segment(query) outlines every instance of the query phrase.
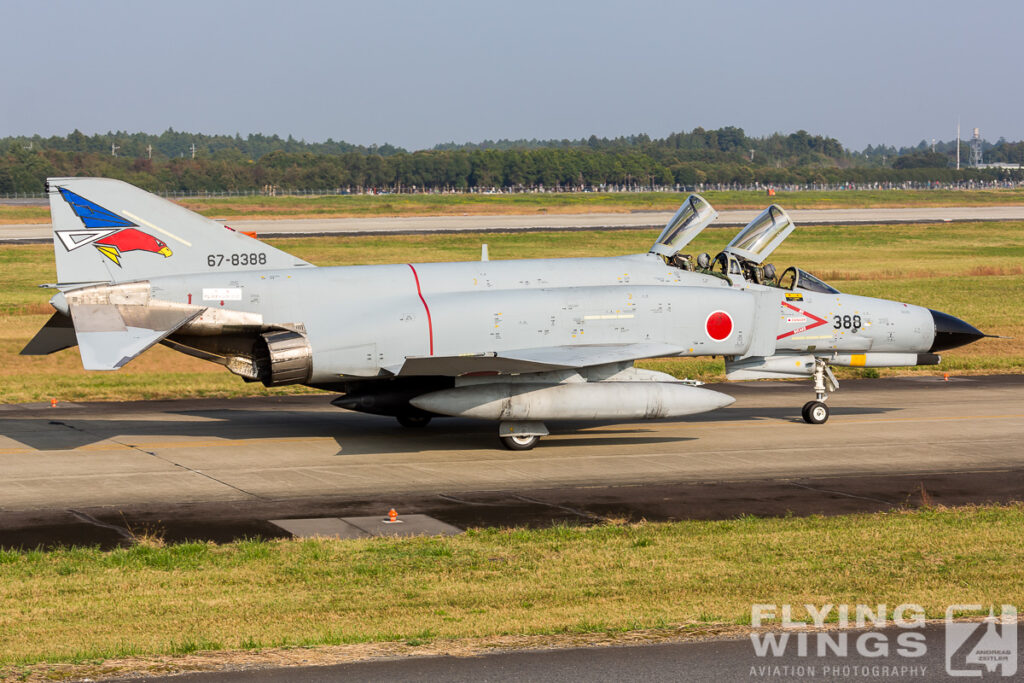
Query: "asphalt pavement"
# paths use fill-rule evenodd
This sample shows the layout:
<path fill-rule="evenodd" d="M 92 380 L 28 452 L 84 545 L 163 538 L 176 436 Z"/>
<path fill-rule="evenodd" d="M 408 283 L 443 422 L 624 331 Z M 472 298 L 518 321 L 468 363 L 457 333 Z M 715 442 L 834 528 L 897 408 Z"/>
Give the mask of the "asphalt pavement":
<path fill-rule="evenodd" d="M 672 216 L 672 212 L 635 211 L 623 213 L 509 215 L 488 216 L 470 215 L 414 217 L 390 217 L 248 220 L 221 220 L 236 229 L 255 232 L 260 237 L 276 237 L 339 234 L 397 234 L 451 232 L 501 232 L 531 230 L 585 230 L 658 229 L 664 226 Z M 891 223 L 930 223 L 948 221 L 1024 221 L 1024 206 L 981 206 L 977 207 L 937 207 L 850 209 L 793 209 L 787 211 L 797 225 L 845 225 Z M 16 224 L 0 226 L 0 242 L 47 242 L 53 239 L 49 223 L 35 224 Z M 722 210 L 712 227 L 736 227 L 745 225 L 758 214 L 760 210 Z M 771 202 L 766 198 L 765 207 Z"/>
<path fill-rule="evenodd" d="M 519 651 L 468 657 L 447 656 L 394 658 L 323 666 L 195 673 L 163 678 L 144 678 L 137 681 L 165 680 L 186 683 L 296 682 L 309 683 L 344 681 L 388 681 L 392 683 L 419 683 L 425 681 L 467 682 L 578 681 L 593 683 L 632 681 L 814 681 L 818 683 L 907 680 L 915 681 L 964 680 L 1020 680 L 1024 677 L 1017 671 L 1024 629 L 1014 625 L 1008 646 L 1017 645 L 1011 664 L 994 664 L 991 672 L 981 663 L 972 663 L 955 640 L 947 644 L 945 624 L 930 624 L 922 628 L 890 628 L 862 631 L 804 633 L 806 651 L 801 655 L 798 633 L 791 630 L 777 656 L 771 648 L 757 649 L 749 637 L 744 639 L 588 648 Z M 970 624 L 968 638 L 984 635 L 986 624 Z M 827 643 L 819 656 L 819 640 Z M 777 645 L 783 634 L 771 635 Z"/>
<path fill-rule="evenodd" d="M 330 405 L 330 394 L 275 398 L 0 406 L 0 546 L 28 547 L 61 543 L 114 545 L 125 542 L 125 525 L 158 530 L 169 540 L 200 539 L 223 541 L 246 536 L 286 536 L 268 521 L 289 518 L 383 516 L 392 506 L 402 514 L 424 514 L 456 527 L 594 523 L 606 518 L 649 519 L 720 519 L 745 514 L 824 514 L 874 510 L 925 503 L 956 504 L 1021 500 L 1024 484 L 1024 376 L 918 377 L 846 381 L 830 399 L 833 415 L 825 425 L 806 425 L 799 417 L 800 406 L 812 396 L 807 382 L 756 382 L 713 386 L 738 398 L 730 408 L 686 419 L 625 423 L 550 423 L 551 432 L 533 451 L 513 452 L 500 448 L 494 423 L 438 418 L 423 430 L 405 430 L 392 419 L 343 411 Z"/>

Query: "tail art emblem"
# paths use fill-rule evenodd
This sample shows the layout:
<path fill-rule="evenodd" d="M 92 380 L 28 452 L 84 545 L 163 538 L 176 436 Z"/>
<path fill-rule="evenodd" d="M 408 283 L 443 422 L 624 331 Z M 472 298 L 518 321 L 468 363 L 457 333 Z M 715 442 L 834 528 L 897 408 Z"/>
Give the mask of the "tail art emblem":
<path fill-rule="evenodd" d="M 159 254 L 169 258 L 173 253 L 164 242 L 147 233 L 138 230 L 136 224 L 78 195 L 63 188 L 58 188 L 62 196 L 82 222 L 85 230 L 57 231 L 57 235 L 67 250 L 71 251 L 90 244 L 94 245 L 97 250 L 120 267 L 120 259 L 125 252 L 142 251 Z"/>

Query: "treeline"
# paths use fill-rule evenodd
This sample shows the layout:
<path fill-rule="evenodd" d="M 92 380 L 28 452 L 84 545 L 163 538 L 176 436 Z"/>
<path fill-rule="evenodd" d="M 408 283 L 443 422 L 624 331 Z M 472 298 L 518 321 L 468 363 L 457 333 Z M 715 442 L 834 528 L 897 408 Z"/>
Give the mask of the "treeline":
<path fill-rule="evenodd" d="M 953 165 L 956 157 L 957 144 L 955 140 L 930 142 L 923 140 L 916 146 L 896 148 L 891 146 L 869 146 L 861 152 L 854 155 L 857 159 L 876 164 L 891 165 L 896 168 L 912 168 L 919 167 L 940 168 Z M 984 163 L 1000 163 L 1024 165 L 1024 142 L 1011 142 L 1001 138 L 995 144 L 985 140 L 980 141 Z M 962 139 L 959 144 L 961 164 L 965 164 L 970 156 L 970 141 Z"/>
<path fill-rule="evenodd" d="M 255 160 L 273 152 L 310 153 L 321 155 L 335 155 L 353 152 L 386 156 L 407 151 L 388 144 L 365 147 L 331 139 L 324 142 L 308 142 L 297 140 L 290 136 L 282 138 L 277 135 L 250 134 L 244 138 L 240 135 L 209 135 L 168 130 L 158 135 L 118 131 L 88 136 L 77 130 L 66 136 L 43 137 L 38 135 L 30 137 L 12 137 L 0 139 L 0 148 L 13 144 L 32 150 L 45 150 L 80 153 L 94 153 L 112 156 L 161 160 L 200 157 L 231 160 L 248 159 Z"/>
<path fill-rule="evenodd" d="M 689 132 L 674 133 L 660 139 L 652 139 L 646 134 L 608 138 L 593 136 L 588 138 L 555 140 L 504 140 L 462 144 L 448 143 L 435 146 L 431 151 L 437 152 L 571 150 L 618 153 L 633 152 L 643 154 L 662 161 L 751 161 L 757 165 L 832 164 L 853 158 L 837 140 L 800 131 L 787 135 L 777 133 L 763 138 L 749 138 L 742 129 L 733 126 L 710 131 L 699 127 Z M 16 145 L 31 151 L 53 151 L 107 155 L 114 157 L 143 158 L 164 161 L 176 158 L 256 161 L 269 154 L 280 152 L 296 154 L 308 153 L 318 156 L 335 156 L 349 154 L 389 156 L 409 154 L 407 150 L 387 144 L 365 147 L 341 141 L 309 142 L 272 135 L 253 134 L 242 136 L 191 134 L 170 129 L 158 135 L 118 131 L 88 136 L 77 130 L 66 136 L 0 138 L 0 148 Z"/>
<path fill-rule="evenodd" d="M 1024 142 L 1010 142 L 1001 140 L 999 143 L 984 153 L 984 158 L 987 163 L 1012 163 L 1024 165 Z"/>
<path fill-rule="evenodd" d="M 809 134 L 805 131 L 785 135 L 777 133 L 767 137 L 753 138 L 746 136 L 742 128 L 732 127 L 710 130 L 698 127 L 689 132 L 673 133 L 662 139 L 652 139 L 645 134 L 612 138 L 599 138 L 595 136 L 573 140 L 503 140 L 461 144 L 449 143 L 435 146 L 434 150 L 524 150 L 544 148 L 557 149 L 583 148 L 595 151 L 609 152 L 630 150 L 637 151 L 656 157 L 670 156 L 681 161 L 689 160 L 750 161 L 760 165 L 787 165 L 839 161 L 853 157 L 836 139 Z"/>
<path fill-rule="evenodd" d="M 170 131 L 157 135 L 115 133 L 87 137 L 77 131 L 64 138 L 8 138 L 0 144 L 0 193 L 41 192 L 46 176 L 102 176 L 122 179 L 152 191 L 181 192 L 310 189 L 360 192 L 372 188 L 391 191 L 552 188 L 595 189 L 611 186 L 694 186 L 706 183 L 745 185 L 756 183 L 779 185 L 1021 179 L 1021 172 L 1001 169 L 968 169 L 957 171 L 949 167 L 949 153 L 911 148 L 883 163 L 873 154 L 851 153 L 834 139 L 801 131 L 750 139 L 741 128 L 728 127 L 715 130 L 696 129 L 653 140 L 646 135 L 557 141 L 503 141 L 473 145 L 442 145 L 435 149 L 412 152 L 389 146 L 363 147 L 341 142 L 308 143 L 274 136 L 206 136 Z M 1002 142 L 990 148 L 988 156 L 1000 150 L 1013 160 L 1023 144 Z"/>

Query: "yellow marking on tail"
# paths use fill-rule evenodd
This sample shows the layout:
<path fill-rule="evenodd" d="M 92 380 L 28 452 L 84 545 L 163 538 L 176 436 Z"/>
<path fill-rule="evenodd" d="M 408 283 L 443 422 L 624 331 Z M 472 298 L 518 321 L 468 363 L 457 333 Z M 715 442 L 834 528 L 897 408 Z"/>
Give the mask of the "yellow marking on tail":
<path fill-rule="evenodd" d="M 97 249 L 115 263 L 120 266 L 119 259 L 119 252 L 117 248 L 113 246 L 101 245 L 97 245 Z"/>

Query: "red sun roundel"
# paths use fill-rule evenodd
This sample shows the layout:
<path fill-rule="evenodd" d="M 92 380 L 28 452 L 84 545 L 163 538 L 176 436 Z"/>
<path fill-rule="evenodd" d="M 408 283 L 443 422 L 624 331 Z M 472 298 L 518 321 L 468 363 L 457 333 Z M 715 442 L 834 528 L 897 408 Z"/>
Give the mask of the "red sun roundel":
<path fill-rule="evenodd" d="M 728 338 L 731 334 L 733 330 L 733 322 L 729 314 L 722 310 L 718 310 L 711 313 L 706 320 L 705 327 L 707 335 L 714 341 L 722 341 Z"/>

